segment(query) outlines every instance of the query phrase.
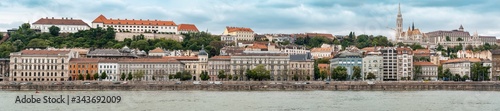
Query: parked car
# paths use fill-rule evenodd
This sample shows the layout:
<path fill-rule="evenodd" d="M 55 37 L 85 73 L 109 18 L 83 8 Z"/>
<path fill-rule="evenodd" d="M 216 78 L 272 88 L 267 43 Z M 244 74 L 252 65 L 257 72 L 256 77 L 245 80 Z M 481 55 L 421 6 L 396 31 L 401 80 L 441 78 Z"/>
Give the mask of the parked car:
<path fill-rule="evenodd" d="M 220 81 L 215 81 L 215 84 L 222 84 L 222 82 Z"/>
<path fill-rule="evenodd" d="M 193 84 L 198 85 L 202 83 L 199 81 L 193 81 Z"/>
<path fill-rule="evenodd" d="M 209 84 L 214 84 L 214 82 L 213 81 L 209 81 L 208 85 Z"/>
<path fill-rule="evenodd" d="M 88 82 L 83 82 L 84 85 L 90 85 L 92 83 Z"/>
<path fill-rule="evenodd" d="M 28 83 L 24 82 L 21 82 L 20 85 L 26 85 Z"/>
<path fill-rule="evenodd" d="M 128 84 L 128 82 L 127 81 L 123 81 L 122 84 Z"/>
<path fill-rule="evenodd" d="M 175 85 L 176 84 L 181 84 L 183 82 L 179 81 L 176 81 Z"/>
<path fill-rule="evenodd" d="M 8 84 L 12 85 L 16 85 L 18 83 L 15 82 L 11 82 Z"/>

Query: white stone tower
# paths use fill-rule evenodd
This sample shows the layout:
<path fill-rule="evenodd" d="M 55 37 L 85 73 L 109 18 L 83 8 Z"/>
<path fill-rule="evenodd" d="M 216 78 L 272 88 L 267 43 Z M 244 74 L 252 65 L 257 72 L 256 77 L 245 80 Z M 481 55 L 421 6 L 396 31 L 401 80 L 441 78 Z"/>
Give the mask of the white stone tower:
<path fill-rule="evenodd" d="M 402 39 L 401 35 L 402 31 L 402 26 L 403 20 L 400 8 L 400 3 L 398 6 L 398 7 L 397 23 L 395 24 L 397 25 L 396 28 L 396 32 L 395 37 L 397 42 L 400 42 Z"/>

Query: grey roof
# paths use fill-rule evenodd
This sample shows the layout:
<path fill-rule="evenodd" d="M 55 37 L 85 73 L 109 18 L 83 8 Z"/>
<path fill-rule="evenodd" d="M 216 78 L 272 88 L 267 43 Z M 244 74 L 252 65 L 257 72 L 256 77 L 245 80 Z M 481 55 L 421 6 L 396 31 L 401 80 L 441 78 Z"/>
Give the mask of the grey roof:
<path fill-rule="evenodd" d="M 305 53 L 307 54 L 300 54 L 290 55 L 290 61 L 300 61 L 311 60 L 312 59 L 312 55 L 309 53 Z"/>
<path fill-rule="evenodd" d="M 491 50 L 491 53 L 494 55 L 500 55 L 500 49 L 494 49 L 496 50 Z"/>
<path fill-rule="evenodd" d="M 362 53 L 358 52 L 343 51 L 338 54 L 336 55 L 335 56 L 334 58 L 342 58 L 353 57 L 357 57 L 362 58 Z"/>
<path fill-rule="evenodd" d="M 89 56 L 131 56 L 136 57 L 136 55 L 132 53 L 126 53 L 122 52 L 118 49 L 94 49 L 96 50 L 92 50 L 86 55 Z"/>

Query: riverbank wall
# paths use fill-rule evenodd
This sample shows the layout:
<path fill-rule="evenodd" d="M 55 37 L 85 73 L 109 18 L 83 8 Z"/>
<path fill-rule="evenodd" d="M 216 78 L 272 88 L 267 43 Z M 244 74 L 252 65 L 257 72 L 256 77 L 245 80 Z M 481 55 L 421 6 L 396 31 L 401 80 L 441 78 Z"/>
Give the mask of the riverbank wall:
<path fill-rule="evenodd" d="M 335 91 L 415 91 L 438 90 L 459 90 L 482 91 L 500 91 L 500 82 L 412 82 L 369 82 L 363 81 L 357 82 L 353 81 L 349 82 L 327 82 L 318 81 L 306 82 L 276 82 L 268 81 L 264 82 L 254 81 L 248 81 L 240 82 L 229 81 L 227 82 L 222 82 L 222 84 L 218 84 L 206 82 L 202 82 L 199 84 L 194 84 L 191 82 L 175 83 L 177 82 L 133 82 L 125 84 L 115 84 L 111 82 L 103 82 L 88 84 L 73 83 L 57 84 L 50 84 L 36 83 L 19 85 L 21 84 L 7 84 L 9 83 L 0 84 L 0 90 L 7 91 L 33 91 L 37 90 L 40 91 L 146 91 L 150 90 L 155 91 L 161 90 L 168 91 L 202 90 L 209 91 L 310 91 L 314 90 Z"/>

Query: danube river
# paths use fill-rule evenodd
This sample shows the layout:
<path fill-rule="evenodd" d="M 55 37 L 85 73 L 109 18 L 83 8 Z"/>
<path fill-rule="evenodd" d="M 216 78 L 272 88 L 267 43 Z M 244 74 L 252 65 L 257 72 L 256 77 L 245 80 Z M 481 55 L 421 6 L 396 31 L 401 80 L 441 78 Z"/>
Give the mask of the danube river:
<path fill-rule="evenodd" d="M 225 110 L 229 111 L 252 110 L 283 110 L 287 111 L 292 110 L 304 110 L 321 111 L 342 110 L 375 111 L 379 110 L 400 111 L 410 111 L 414 110 L 427 111 L 431 110 L 438 111 L 451 110 L 455 111 L 484 110 L 500 110 L 500 92 L 490 91 L 45 91 L 37 93 L 33 91 L 0 91 L 0 111 L 31 110 L 49 110 L 53 111 L 62 110 L 86 110 L 90 111 L 97 110 L 117 110 L 121 111 L 126 110 L 163 110 L 167 111 L 176 110 L 185 111 L 189 110 L 202 111 L 214 111 Z M 23 97 L 24 95 L 37 97 L 52 96 L 50 97 L 97 96 L 120 96 L 122 100 L 118 103 L 64 103 L 59 104 L 43 103 L 15 103 L 17 96 Z"/>

